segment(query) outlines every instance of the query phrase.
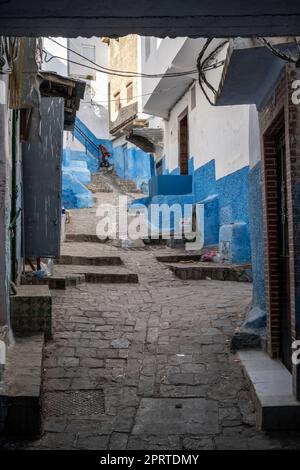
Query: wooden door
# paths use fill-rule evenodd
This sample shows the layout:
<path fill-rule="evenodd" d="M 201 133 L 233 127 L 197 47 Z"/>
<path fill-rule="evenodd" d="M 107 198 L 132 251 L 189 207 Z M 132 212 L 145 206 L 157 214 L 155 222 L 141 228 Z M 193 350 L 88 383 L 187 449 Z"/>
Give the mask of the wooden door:
<path fill-rule="evenodd" d="M 180 119 L 179 124 L 179 160 L 180 174 L 185 175 L 189 174 L 188 173 L 188 118 L 187 114 L 182 118 Z"/>

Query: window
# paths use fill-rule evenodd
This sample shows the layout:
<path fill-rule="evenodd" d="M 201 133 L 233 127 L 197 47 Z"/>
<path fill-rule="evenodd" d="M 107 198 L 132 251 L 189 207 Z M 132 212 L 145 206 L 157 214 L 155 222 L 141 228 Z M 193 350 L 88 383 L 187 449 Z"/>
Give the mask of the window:
<path fill-rule="evenodd" d="M 82 67 L 80 71 L 80 76 L 82 76 L 86 79 L 91 80 L 95 80 L 96 76 L 95 71 L 91 68 L 92 69 L 87 68 L 86 65 L 91 65 L 89 61 L 95 62 L 96 60 L 96 47 L 93 45 L 85 44 L 87 45 L 83 44 L 81 46 L 81 53 L 83 57 L 87 60 L 82 59 L 80 62 L 86 66 Z M 77 59 L 72 59 L 75 60 Z"/>
<path fill-rule="evenodd" d="M 114 94 L 115 111 L 117 114 L 120 111 L 121 107 L 120 92 L 118 92 Z"/>
<path fill-rule="evenodd" d="M 144 42 L 145 48 L 145 60 L 147 61 L 148 57 L 149 58 L 151 51 L 151 37 L 145 37 L 145 44 Z"/>
<path fill-rule="evenodd" d="M 196 106 L 196 87 L 197 86 L 193 85 L 190 92 L 191 94 L 191 110 L 193 110 Z"/>
<path fill-rule="evenodd" d="M 127 103 L 131 102 L 133 98 L 133 84 L 131 81 L 130 83 L 126 85 L 127 101 Z"/>

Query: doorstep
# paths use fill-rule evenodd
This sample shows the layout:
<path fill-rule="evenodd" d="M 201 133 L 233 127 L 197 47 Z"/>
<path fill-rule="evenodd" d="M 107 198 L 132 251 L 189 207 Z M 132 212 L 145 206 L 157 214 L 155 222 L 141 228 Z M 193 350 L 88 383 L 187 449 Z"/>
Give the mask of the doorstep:
<path fill-rule="evenodd" d="M 238 355 L 241 362 L 247 379 L 250 385 L 252 397 L 254 401 L 256 409 L 256 424 L 258 429 L 267 430 L 300 430 L 300 404 L 293 395 L 292 378 L 291 374 L 279 360 L 272 360 L 265 351 L 251 350 L 239 351 Z"/>

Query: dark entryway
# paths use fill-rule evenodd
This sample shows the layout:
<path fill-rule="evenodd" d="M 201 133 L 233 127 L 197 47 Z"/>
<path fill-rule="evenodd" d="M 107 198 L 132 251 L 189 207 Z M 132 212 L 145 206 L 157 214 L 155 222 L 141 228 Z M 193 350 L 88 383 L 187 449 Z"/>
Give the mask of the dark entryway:
<path fill-rule="evenodd" d="M 289 247 L 288 236 L 288 217 L 287 194 L 286 167 L 286 156 L 285 137 L 284 130 L 280 130 L 282 131 L 276 136 L 275 141 L 277 162 L 278 200 L 278 250 L 280 298 L 279 302 L 280 314 L 280 340 L 281 358 L 286 367 L 291 371 L 291 346 L 292 342 L 291 335 L 290 291 Z"/>
<path fill-rule="evenodd" d="M 180 174 L 185 175 L 189 174 L 188 173 L 188 116 L 186 113 L 179 121 L 179 160 Z"/>

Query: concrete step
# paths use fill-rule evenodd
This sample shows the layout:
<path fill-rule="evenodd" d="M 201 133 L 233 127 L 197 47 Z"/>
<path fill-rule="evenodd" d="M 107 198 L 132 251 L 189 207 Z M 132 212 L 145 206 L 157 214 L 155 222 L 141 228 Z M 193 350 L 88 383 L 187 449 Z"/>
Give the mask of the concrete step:
<path fill-rule="evenodd" d="M 62 255 L 54 261 L 58 264 L 69 265 L 92 266 L 115 265 L 119 265 L 124 264 L 119 256 L 100 256 L 94 257 L 82 256 L 66 255 Z"/>
<path fill-rule="evenodd" d="M 44 334 L 40 333 L 16 339 L 15 343 L 7 348 L 7 353 L 5 369 L 2 383 L 0 383 L 0 433 L 13 438 L 29 438 L 38 437 L 41 432 L 41 407 L 40 403 L 43 363 Z"/>
<path fill-rule="evenodd" d="M 252 396 L 256 409 L 256 428 L 268 431 L 289 430 L 300 430 L 300 403 L 293 394 L 292 375 L 280 361 L 271 359 L 264 351 L 257 350 L 239 351 L 239 357 L 247 379 L 249 383 Z"/>
<path fill-rule="evenodd" d="M 51 327 L 52 321 L 51 317 L 52 313 L 52 303 L 51 294 L 48 285 L 22 285 L 17 287 L 17 295 L 10 295 L 11 309 L 11 314 L 10 316 L 13 333 L 17 336 L 23 336 L 29 334 L 43 332 L 46 338 L 51 338 Z"/>
<path fill-rule="evenodd" d="M 168 264 L 168 266 L 174 273 L 178 277 L 183 280 L 204 280 L 208 279 L 213 280 L 242 282 L 252 282 L 252 270 L 251 265 L 233 265 L 199 262 L 197 263 L 191 263 L 187 264 L 177 263 Z"/>
<path fill-rule="evenodd" d="M 157 255 L 156 258 L 159 262 L 168 263 L 178 263 L 183 262 L 181 263 L 195 261 L 200 261 L 201 259 L 202 254 L 200 253 L 198 254 L 169 254 Z"/>
<path fill-rule="evenodd" d="M 86 282 L 91 283 L 138 283 L 138 275 L 135 273 L 122 266 L 93 266 L 59 265 L 54 265 L 54 275 L 62 275 L 79 274 L 84 275 Z"/>
<path fill-rule="evenodd" d="M 78 242 L 105 243 L 107 242 L 108 238 L 104 239 L 100 239 L 96 234 L 84 234 L 73 233 L 75 234 L 69 233 L 70 234 L 66 234 L 65 242 Z"/>
<path fill-rule="evenodd" d="M 22 279 L 22 285 L 47 285 L 51 291 L 56 289 L 61 290 L 67 289 L 65 288 L 69 287 L 73 287 L 85 282 L 85 276 L 78 274 L 63 276 L 51 276 L 40 279 L 36 277 L 32 276 L 31 278 Z"/>

